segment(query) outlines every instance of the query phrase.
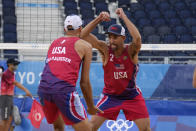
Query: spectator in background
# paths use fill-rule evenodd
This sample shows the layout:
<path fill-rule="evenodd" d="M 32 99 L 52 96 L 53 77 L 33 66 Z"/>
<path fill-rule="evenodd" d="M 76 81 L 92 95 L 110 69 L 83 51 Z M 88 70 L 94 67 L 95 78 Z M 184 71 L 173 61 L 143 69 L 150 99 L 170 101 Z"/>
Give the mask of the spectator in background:
<path fill-rule="evenodd" d="M 0 131 L 8 131 L 9 129 L 13 118 L 12 117 L 13 103 L 14 87 L 16 86 L 21 89 L 27 94 L 25 95 L 32 97 L 32 94 L 22 85 L 15 80 L 15 77 L 14 72 L 17 68 L 20 63 L 19 61 L 13 58 L 11 58 L 7 60 L 7 64 L 8 68 L 5 72 L 3 72 L 1 80 L 0 97 L 0 108 L 1 112 L 0 116 L 2 117 L 2 121 L 0 121 Z"/>
<path fill-rule="evenodd" d="M 196 68 L 195 68 L 193 76 L 193 87 L 196 88 Z"/>

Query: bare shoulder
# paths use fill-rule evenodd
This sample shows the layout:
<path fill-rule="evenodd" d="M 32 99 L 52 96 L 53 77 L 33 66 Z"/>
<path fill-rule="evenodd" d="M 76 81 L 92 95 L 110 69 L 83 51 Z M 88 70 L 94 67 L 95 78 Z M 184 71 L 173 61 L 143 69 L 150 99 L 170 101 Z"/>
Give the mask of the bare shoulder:
<path fill-rule="evenodd" d="M 86 41 L 81 39 L 79 40 L 78 40 L 76 44 L 80 47 L 83 48 L 87 48 L 92 49 L 92 45 Z"/>

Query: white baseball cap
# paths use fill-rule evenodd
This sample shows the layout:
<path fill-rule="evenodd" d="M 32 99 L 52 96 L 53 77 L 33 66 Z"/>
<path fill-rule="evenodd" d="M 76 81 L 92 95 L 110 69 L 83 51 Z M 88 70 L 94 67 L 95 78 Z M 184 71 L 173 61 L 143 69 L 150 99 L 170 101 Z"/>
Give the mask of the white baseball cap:
<path fill-rule="evenodd" d="M 73 27 L 73 31 L 74 30 L 81 28 L 79 27 L 82 26 L 83 22 L 81 18 L 77 15 L 70 15 L 68 16 L 67 16 L 64 22 L 64 26 L 65 30 L 69 30 L 66 28 L 71 25 Z"/>

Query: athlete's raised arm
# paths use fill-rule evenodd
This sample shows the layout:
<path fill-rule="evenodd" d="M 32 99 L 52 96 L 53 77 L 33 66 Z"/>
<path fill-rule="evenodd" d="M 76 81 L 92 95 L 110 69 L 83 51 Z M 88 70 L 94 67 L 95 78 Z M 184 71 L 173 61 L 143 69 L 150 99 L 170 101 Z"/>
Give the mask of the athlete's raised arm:
<path fill-rule="evenodd" d="M 91 61 L 92 57 L 92 46 L 88 43 L 82 40 L 78 41 L 80 42 L 79 44 L 77 43 L 79 46 L 76 47 L 77 52 L 78 52 L 83 55 L 82 58 L 83 59 L 82 68 L 80 84 L 81 89 L 85 100 L 88 108 L 87 110 L 89 114 L 93 115 L 97 113 L 98 112 L 103 112 L 100 110 L 95 106 L 94 105 L 92 91 L 92 89 L 89 76 L 90 66 Z"/>
<path fill-rule="evenodd" d="M 129 52 L 132 58 L 132 60 L 135 56 L 136 54 L 137 56 L 141 48 L 141 36 L 138 30 L 135 25 L 131 22 L 124 12 L 122 8 L 118 8 L 116 11 L 116 13 L 124 22 L 129 32 L 132 37 L 133 38 L 132 43 L 129 47 Z"/>
<path fill-rule="evenodd" d="M 193 78 L 193 87 L 196 88 L 196 69 L 195 67 Z"/>

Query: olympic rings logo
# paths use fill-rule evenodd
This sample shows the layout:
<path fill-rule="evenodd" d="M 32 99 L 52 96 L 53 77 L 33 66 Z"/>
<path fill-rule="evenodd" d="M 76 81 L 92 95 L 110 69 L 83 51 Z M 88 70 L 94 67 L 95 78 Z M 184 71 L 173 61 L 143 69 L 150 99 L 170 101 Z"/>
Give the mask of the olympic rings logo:
<path fill-rule="evenodd" d="M 128 129 L 132 128 L 134 124 L 133 121 L 124 120 L 122 119 L 118 119 L 117 121 L 109 120 L 106 122 L 106 125 L 108 129 L 109 127 L 110 131 L 123 131 L 121 130 L 125 131 L 128 131 Z"/>

